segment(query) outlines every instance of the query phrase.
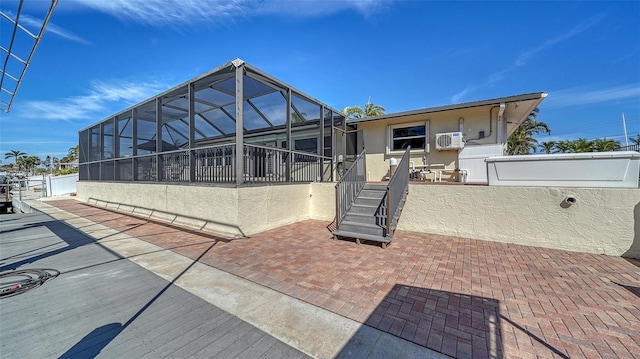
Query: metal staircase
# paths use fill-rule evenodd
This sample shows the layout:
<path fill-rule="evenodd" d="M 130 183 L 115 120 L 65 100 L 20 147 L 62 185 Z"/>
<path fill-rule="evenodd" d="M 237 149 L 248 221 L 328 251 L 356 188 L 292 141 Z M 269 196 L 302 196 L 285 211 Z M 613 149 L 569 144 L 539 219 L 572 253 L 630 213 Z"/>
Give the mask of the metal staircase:
<path fill-rule="evenodd" d="M 336 185 L 336 229 L 333 233 L 335 239 L 342 237 L 354 238 L 359 245 L 361 240 L 379 241 L 384 249 L 393 238 L 393 234 L 397 225 L 408 191 L 408 181 L 409 149 L 407 149 L 395 172 L 387 184 L 370 184 L 365 181 L 366 175 L 365 154 L 364 150 L 358 157 L 355 162 Z"/>

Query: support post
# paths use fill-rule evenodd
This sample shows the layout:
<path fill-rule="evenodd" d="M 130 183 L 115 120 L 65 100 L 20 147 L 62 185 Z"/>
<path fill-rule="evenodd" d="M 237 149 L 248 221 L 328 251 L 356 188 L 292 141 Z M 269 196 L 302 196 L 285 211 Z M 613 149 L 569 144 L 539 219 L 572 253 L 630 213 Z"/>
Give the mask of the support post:
<path fill-rule="evenodd" d="M 189 130 L 188 135 L 189 139 L 189 182 L 196 182 L 196 165 L 195 142 L 195 86 L 192 81 L 188 86 L 188 116 Z"/>
<path fill-rule="evenodd" d="M 325 146 L 324 142 L 325 130 L 325 122 L 324 116 L 325 112 L 325 108 L 322 104 L 320 107 L 320 120 L 319 124 L 320 128 L 320 138 L 318 142 L 318 149 L 317 153 L 321 156 L 320 159 L 320 166 L 319 170 L 320 176 L 320 182 L 324 182 L 324 150 Z"/>
<path fill-rule="evenodd" d="M 163 150 L 162 145 L 162 98 L 156 98 L 156 149 L 155 153 L 156 165 L 156 179 L 159 183 L 163 181 L 163 173 L 162 169 L 161 156 L 157 154 Z"/>
<path fill-rule="evenodd" d="M 240 185 L 244 183 L 244 143 L 243 138 L 244 134 L 243 123 L 243 106 L 244 94 L 243 87 L 244 65 L 244 61 L 237 59 L 232 62 L 235 67 L 235 84 L 236 90 L 235 94 L 236 112 L 236 132 L 235 141 L 236 145 L 235 158 L 236 185 Z"/>
<path fill-rule="evenodd" d="M 132 119 L 132 139 L 133 137 L 132 144 L 132 179 L 133 183 L 138 181 L 138 164 L 137 153 L 138 131 L 137 108 L 133 108 L 131 113 Z"/>
<path fill-rule="evenodd" d="M 287 156 L 286 165 L 286 181 L 291 183 L 292 177 L 292 172 L 293 154 L 291 151 L 295 148 L 293 144 L 292 138 L 291 123 L 291 107 L 292 99 L 291 88 L 288 88 L 287 91 L 286 102 L 287 106 L 286 111 L 286 138 L 287 146 L 289 151 Z"/>

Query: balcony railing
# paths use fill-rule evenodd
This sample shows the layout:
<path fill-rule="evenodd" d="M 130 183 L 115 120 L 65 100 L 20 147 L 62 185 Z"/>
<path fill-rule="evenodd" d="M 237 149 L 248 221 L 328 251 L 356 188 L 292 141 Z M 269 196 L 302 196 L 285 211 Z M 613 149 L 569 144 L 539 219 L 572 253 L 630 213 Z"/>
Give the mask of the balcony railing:
<path fill-rule="evenodd" d="M 221 145 L 179 150 L 114 159 L 80 163 L 80 180 L 101 181 L 151 182 L 172 183 L 237 183 L 236 144 Z M 311 153 L 249 144 L 244 144 L 243 149 L 242 162 L 242 183 L 316 182 L 331 181 L 332 159 Z"/>
<path fill-rule="evenodd" d="M 614 150 L 617 151 L 635 151 L 640 152 L 640 144 L 632 144 L 634 145 L 623 146 L 618 149 Z"/>
<path fill-rule="evenodd" d="M 227 144 L 218 146 L 202 148 L 198 148 L 194 150 L 196 163 L 195 177 L 194 182 L 209 183 L 235 183 L 235 154 L 236 148 L 235 144 Z"/>

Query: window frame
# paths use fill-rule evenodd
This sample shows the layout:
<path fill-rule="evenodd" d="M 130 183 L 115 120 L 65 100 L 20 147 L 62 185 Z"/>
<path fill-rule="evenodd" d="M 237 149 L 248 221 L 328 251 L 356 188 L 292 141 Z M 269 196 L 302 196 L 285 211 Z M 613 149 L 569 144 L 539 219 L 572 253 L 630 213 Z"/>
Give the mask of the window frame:
<path fill-rule="evenodd" d="M 424 126 L 425 130 L 425 145 L 423 150 L 422 148 L 416 149 L 411 149 L 410 153 L 419 152 L 430 153 L 430 145 L 429 120 L 425 121 L 413 122 L 408 123 L 392 124 L 388 125 L 386 129 L 387 133 L 386 140 L 386 154 L 400 154 L 405 151 L 399 150 L 393 150 L 393 133 L 395 129 L 422 126 Z M 415 138 L 421 138 L 424 136 L 411 136 L 407 137 L 398 137 L 401 139 L 408 138 L 406 139 Z"/>

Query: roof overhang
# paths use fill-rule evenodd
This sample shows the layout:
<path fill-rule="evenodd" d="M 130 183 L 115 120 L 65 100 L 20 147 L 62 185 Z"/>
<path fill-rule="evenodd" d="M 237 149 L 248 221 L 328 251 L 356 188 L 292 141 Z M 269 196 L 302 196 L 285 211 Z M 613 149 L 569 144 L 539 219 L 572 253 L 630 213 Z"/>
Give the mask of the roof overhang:
<path fill-rule="evenodd" d="M 504 103 L 506 107 L 505 113 L 508 120 L 507 131 L 507 135 L 511 134 L 519 124 L 523 122 L 529 115 L 542 101 L 548 94 L 544 92 L 530 93 L 485 100 L 457 104 L 434 107 L 397 113 L 387 114 L 379 116 L 348 120 L 347 124 L 356 124 L 375 121 L 395 119 L 419 115 L 426 115 L 434 113 L 451 111 L 474 108 L 498 106 Z"/>

